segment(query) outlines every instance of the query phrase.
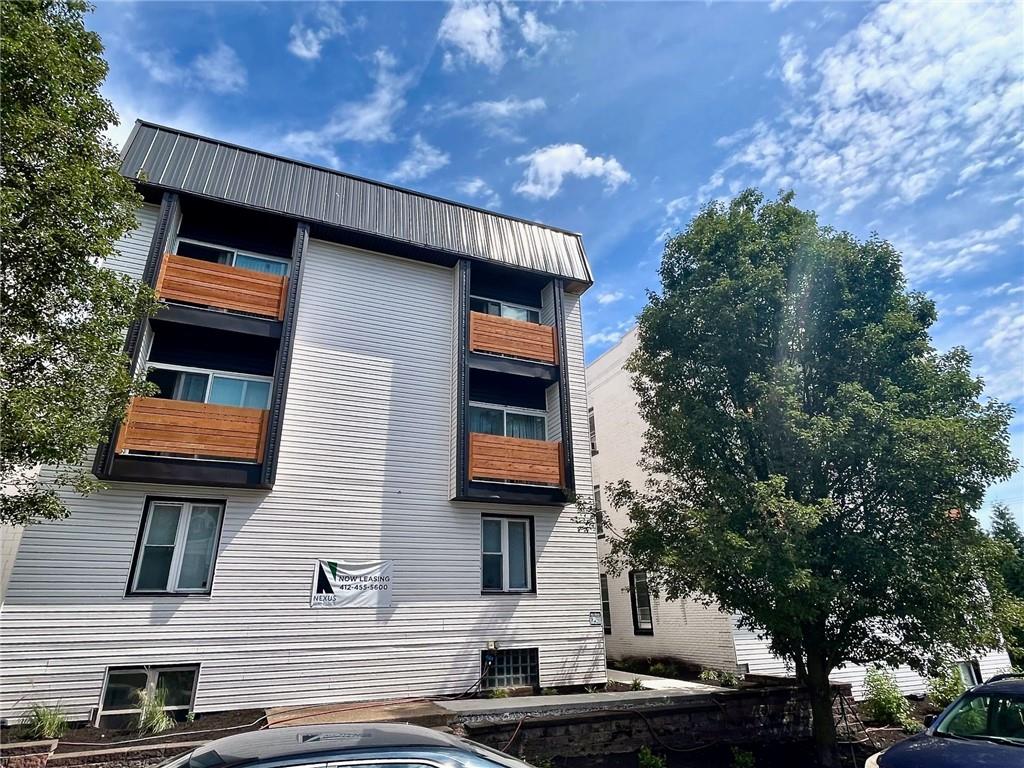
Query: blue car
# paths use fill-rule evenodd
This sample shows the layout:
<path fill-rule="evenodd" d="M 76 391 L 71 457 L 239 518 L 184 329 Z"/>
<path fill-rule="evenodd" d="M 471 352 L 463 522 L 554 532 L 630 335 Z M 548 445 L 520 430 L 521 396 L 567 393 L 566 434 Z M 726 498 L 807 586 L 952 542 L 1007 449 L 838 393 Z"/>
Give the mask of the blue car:
<path fill-rule="evenodd" d="M 1024 675 L 998 675 L 986 683 L 968 690 L 929 723 L 924 731 L 868 758 L 864 768 L 1024 768 Z"/>

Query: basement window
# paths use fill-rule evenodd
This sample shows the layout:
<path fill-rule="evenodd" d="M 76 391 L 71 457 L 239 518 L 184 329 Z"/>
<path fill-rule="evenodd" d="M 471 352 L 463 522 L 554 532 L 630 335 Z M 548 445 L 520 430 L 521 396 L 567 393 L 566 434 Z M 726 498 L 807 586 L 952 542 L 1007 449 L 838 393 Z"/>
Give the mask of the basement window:
<path fill-rule="evenodd" d="M 133 725 L 141 709 L 140 702 L 144 695 L 162 698 L 163 709 L 176 719 L 183 720 L 191 709 L 198 675 L 198 666 L 163 666 L 159 667 L 138 667 L 110 668 L 107 672 L 101 706 L 97 718 L 98 727 L 123 729 Z"/>
<path fill-rule="evenodd" d="M 537 648 L 489 650 L 482 652 L 481 661 L 482 689 L 489 690 L 505 688 L 532 687 L 539 687 L 539 665 Z"/>

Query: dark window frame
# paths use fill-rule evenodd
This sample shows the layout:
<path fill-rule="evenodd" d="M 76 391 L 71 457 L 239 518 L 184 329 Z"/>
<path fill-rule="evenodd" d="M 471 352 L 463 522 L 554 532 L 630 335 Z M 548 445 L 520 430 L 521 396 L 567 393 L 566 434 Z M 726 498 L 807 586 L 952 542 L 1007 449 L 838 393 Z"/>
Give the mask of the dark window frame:
<path fill-rule="evenodd" d="M 611 602 L 610 599 L 610 587 L 607 574 L 603 573 L 599 575 L 601 591 L 602 613 L 602 622 L 605 635 L 610 635 L 612 632 Z"/>
<path fill-rule="evenodd" d="M 603 510 L 600 485 L 593 485 L 594 496 L 595 522 L 596 534 L 598 539 L 605 538 Z"/>
<path fill-rule="evenodd" d="M 653 609 L 647 575 L 645 571 L 637 571 L 631 570 L 628 575 L 629 581 L 630 601 L 632 612 L 634 635 L 654 635 L 654 626 Z M 644 581 L 648 612 L 650 613 L 650 627 L 641 627 L 639 617 L 639 608 L 637 599 L 636 582 L 635 576 L 639 573 L 643 573 L 645 577 Z"/>
<path fill-rule="evenodd" d="M 595 410 L 593 406 L 588 407 L 588 421 L 591 455 L 592 456 L 598 455 L 599 451 L 597 445 L 596 422 Z"/>
<path fill-rule="evenodd" d="M 197 498 L 182 496 L 147 495 L 145 499 L 124 594 L 124 598 L 168 598 L 208 597 L 211 595 L 217 570 L 216 566 L 227 512 L 227 499 Z M 136 572 L 139 566 L 144 544 L 143 539 L 152 505 L 159 502 L 218 505 L 222 508 L 213 554 L 211 571 L 207 589 L 203 591 L 135 591 L 134 587 Z"/>
<path fill-rule="evenodd" d="M 481 595 L 528 595 L 537 593 L 536 561 L 537 557 L 535 542 L 535 518 L 531 515 L 523 515 L 492 513 L 481 513 L 480 518 L 480 549 L 479 556 L 480 570 L 479 579 Z M 487 589 L 483 588 L 483 541 L 482 537 L 483 521 L 487 518 L 501 520 L 522 520 L 528 522 L 529 567 L 530 588 L 525 590 Z M 507 558 L 507 552 L 502 555 Z"/>
<path fill-rule="evenodd" d="M 110 665 L 105 668 L 103 681 L 98 702 L 92 722 L 99 728 L 103 717 L 125 715 L 129 716 L 138 713 L 139 709 L 104 711 L 105 704 L 111 673 L 145 672 L 148 677 L 152 677 L 155 686 L 161 672 L 195 670 L 188 705 L 172 705 L 165 708 L 165 712 L 193 712 L 201 670 L 201 662 L 179 664 L 175 663 L 165 664 L 160 663 L 131 665 Z M 147 691 L 150 684 L 147 680 Z"/>

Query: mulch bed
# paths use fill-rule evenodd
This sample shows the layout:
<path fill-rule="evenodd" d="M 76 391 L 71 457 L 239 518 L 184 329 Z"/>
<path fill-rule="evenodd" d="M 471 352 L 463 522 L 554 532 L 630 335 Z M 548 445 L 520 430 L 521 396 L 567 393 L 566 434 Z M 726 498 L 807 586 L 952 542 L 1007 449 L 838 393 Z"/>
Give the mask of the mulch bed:
<path fill-rule="evenodd" d="M 201 713 L 196 715 L 193 722 L 179 722 L 176 726 L 153 737 L 143 738 L 132 729 L 119 729 L 99 728 L 76 723 L 59 741 L 56 753 L 84 751 L 93 748 L 109 748 L 121 746 L 141 746 L 166 742 L 211 740 L 236 733 L 257 729 L 265 724 L 263 709 L 252 709 L 212 713 Z M 8 743 L 25 740 L 18 725 L 0 729 L 0 743 Z"/>

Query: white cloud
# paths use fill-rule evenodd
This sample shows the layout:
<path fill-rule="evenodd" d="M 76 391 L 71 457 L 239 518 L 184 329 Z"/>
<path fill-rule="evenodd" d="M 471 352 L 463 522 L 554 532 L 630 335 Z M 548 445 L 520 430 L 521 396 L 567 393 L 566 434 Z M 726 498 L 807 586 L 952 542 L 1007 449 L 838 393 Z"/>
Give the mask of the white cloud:
<path fill-rule="evenodd" d="M 1020 284 L 1016 285 L 1010 282 L 1004 282 L 1000 284 L 986 289 L 981 293 L 984 296 L 1013 295 L 1024 292 L 1024 284 Z"/>
<path fill-rule="evenodd" d="M 980 373 L 986 380 L 986 393 L 1006 401 L 1024 398 L 1024 376 L 1020 375 L 1024 367 L 1024 305 L 1018 301 L 989 308 L 971 322 L 985 337 L 982 343 Z"/>
<path fill-rule="evenodd" d="M 617 302 L 623 298 L 625 294 L 621 291 L 606 291 L 598 294 L 596 298 L 597 302 L 602 305 L 605 305 Z"/>
<path fill-rule="evenodd" d="M 501 100 L 481 100 L 461 107 L 449 106 L 439 111 L 442 118 L 464 117 L 483 127 L 490 135 L 516 141 L 522 140 L 516 131 L 517 124 L 526 118 L 545 110 L 547 106 L 545 100 L 539 97 L 524 99 L 513 97 L 507 97 Z"/>
<path fill-rule="evenodd" d="M 803 84 L 805 77 L 804 70 L 808 62 L 807 56 L 802 46 L 792 34 L 782 35 L 779 45 L 782 62 L 779 75 L 784 82 L 791 87 L 798 88 Z"/>
<path fill-rule="evenodd" d="M 630 175 L 613 156 L 606 157 L 590 156 L 585 147 L 579 144 L 557 144 L 538 149 L 529 154 L 518 157 L 515 161 L 527 165 L 523 178 L 514 187 L 515 192 L 526 197 L 536 199 L 550 199 L 559 192 L 566 176 L 582 178 L 600 178 L 604 180 L 606 190 L 611 192 L 632 179 Z"/>
<path fill-rule="evenodd" d="M 500 196 L 481 178 L 477 177 L 465 179 L 460 181 L 456 186 L 459 193 L 468 197 L 468 198 L 481 201 L 484 206 L 490 208 L 497 208 L 501 202 Z"/>
<path fill-rule="evenodd" d="M 935 191 L 941 183 L 976 179 L 986 168 L 1020 168 L 1024 134 L 1024 56 L 1020 56 L 1020 31 L 1024 7 L 1016 3 L 892 3 L 875 6 L 859 25 L 809 63 L 792 39 L 781 42 L 780 77 L 801 90 L 778 115 L 718 142 L 731 152 L 716 172 L 739 182 L 769 188 L 791 186 L 845 213 L 873 198 L 891 206 L 910 205 Z"/>
<path fill-rule="evenodd" d="M 228 45 L 221 41 L 208 51 L 198 55 L 188 65 L 179 65 L 176 61 L 174 52 L 168 49 L 157 49 L 149 50 L 129 49 L 131 54 L 143 68 L 152 80 L 162 85 L 173 85 L 222 93 L 241 92 L 247 85 L 247 71 L 238 54 Z"/>
<path fill-rule="evenodd" d="M 503 46 L 501 10 L 496 3 L 479 3 L 456 0 L 442 21 L 438 33 L 438 40 L 451 48 L 445 53 L 444 66 L 449 69 L 467 61 L 481 65 L 495 72 L 501 69 L 505 62 L 505 54 Z"/>
<path fill-rule="evenodd" d="M 229 93 L 243 90 L 247 84 L 247 75 L 246 68 L 237 54 L 231 47 L 221 41 L 212 50 L 207 53 L 197 56 L 193 63 L 193 70 L 197 78 L 215 93 Z"/>
<path fill-rule="evenodd" d="M 987 255 L 1001 252 L 1010 238 L 1019 237 L 1024 219 L 1020 214 L 1014 214 L 1003 223 L 987 229 L 978 228 L 970 230 L 957 237 L 931 241 L 920 246 L 912 243 L 904 244 L 903 249 L 905 270 L 911 281 L 946 278 L 978 267 Z"/>
<path fill-rule="evenodd" d="M 343 141 L 362 142 L 390 142 L 395 140 L 393 125 L 396 118 L 406 105 L 405 94 L 412 83 L 411 75 L 397 73 L 397 59 L 385 48 L 379 48 L 373 56 L 374 68 L 373 78 L 375 87 L 365 99 L 339 105 L 327 123 L 319 129 L 290 132 L 284 136 L 281 144 L 305 157 L 321 160 L 335 167 L 341 164 L 333 146 Z"/>
<path fill-rule="evenodd" d="M 769 9 L 773 12 L 777 11 L 787 6 L 793 2 L 793 0 L 771 0 L 769 4 Z"/>
<path fill-rule="evenodd" d="M 614 330 L 605 330 L 605 331 L 589 334 L 586 338 L 584 343 L 588 346 L 606 344 L 613 344 L 618 342 L 624 334 L 620 331 Z"/>
<path fill-rule="evenodd" d="M 428 143 L 420 134 L 416 134 L 413 139 L 409 154 L 390 175 L 389 179 L 404 183 L 419 180 L 447 165 L 450 161 L 450 156 L 446 153 Z"/>
<path fill-rule="evenodd" d="M 346 32 L 345 22 L 337 5 L 330 3 L 318 3 L 315 9 L 313 24 L 307 24 L 304 19 L 295 20 L 289 31 L 288 50 L 295 56 L 308 61 L 319 59 L 325 43 L 334 38 L 343 36 Z"/>
<path fill-rule="evenodd" d="M 533 60 L 542 55 L 553 45 L 563 40 L 565 36 L 560 30 L 541 20 L 534 9 L 521 13 L 517 6 L 505 0 L 498 2 L 473 2 L 469 0 L 455 0 L 442 21 L 438 31 L 438 39 L 445 48 L 443 67 L 449 71 L 471 64 L 482 66 L 495 73 L 501 70 L 508 58 L 508 48 L 513 48 L 518 59 Z"/>

